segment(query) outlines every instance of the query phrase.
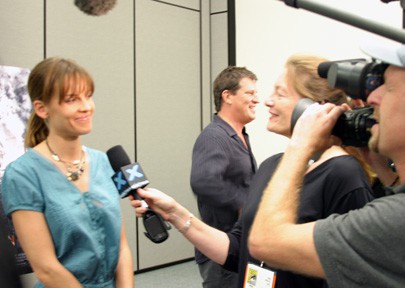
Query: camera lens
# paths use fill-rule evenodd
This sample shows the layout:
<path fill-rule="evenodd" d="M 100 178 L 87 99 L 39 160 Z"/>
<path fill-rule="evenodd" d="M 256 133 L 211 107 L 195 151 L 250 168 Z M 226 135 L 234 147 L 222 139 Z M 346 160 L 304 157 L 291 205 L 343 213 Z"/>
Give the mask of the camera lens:
<path fill-rule="evenodd" d="M 369 94 L 378 87 L 383 84 L 383 75 L 388 65 L 376 62 L 369 62 L 364 59 L 350 59 L 348 60 L 324 62 L 318 65 L 318 73 L 320 77 L 327 78 L 329 86 L 332 88 L 338 88 L 344 90 L 351 98 L 366 101 Z"/>
<path fill-rule="evenodd" d="M 364 87 L 363 83 L 364 75 L 367 71 L 369 63 L 359 61 L 355 63 L 347 62 L 340 62 L 332 64 L 328 72 L 328 82 L 330 87 L 340 88 L 346 91 L 347 94 L 356 99 L 361 99 L 366 102 L 367 96 L 364 92 Z"/>

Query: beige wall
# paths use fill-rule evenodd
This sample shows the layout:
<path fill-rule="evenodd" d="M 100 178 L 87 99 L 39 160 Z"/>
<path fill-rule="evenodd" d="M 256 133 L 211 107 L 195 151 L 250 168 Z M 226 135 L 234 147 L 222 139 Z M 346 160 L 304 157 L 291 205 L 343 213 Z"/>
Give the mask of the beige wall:
<path fill-rule="evenodd" d="M 2 39 L 0 46 L 0 65 L 14 66 L 31 68 L 45 57 L 58 56 L 74 59 L 93 75 L 96 85 L 95 97 L 96 109 L 93 132 L 85 138 L 85 144 L 103 151 L 118 144 L 123 146 L 132 160 L 140 162 L 153 187 L 161 189 L 172 195 L 197 215 L 196 202 L 189 185 L 192 146 L 201 129 L 209 123 L 212 115 L 211 81 L 227 64 L 227 0 L 177 0 L 155 1 L 151 0 L 119 1 L 114 9 L 102 16 L 90 16 L 82 12 L 70 1 L 50 1 L 0 0 L 0 28 Z M 122 202 L 125 224 L 133 255 L 135 270 L 145 269 L 194 257 L 194 249 L 175 229 L 171 230 L 169 239 L 161 244 L 154 244 L 143 235 L 144 228 L 140 220 L 137 225 L 134 212 L 125 198 Z M 35 279 L 32 274 L 23 276 L 29 287 Z"/>

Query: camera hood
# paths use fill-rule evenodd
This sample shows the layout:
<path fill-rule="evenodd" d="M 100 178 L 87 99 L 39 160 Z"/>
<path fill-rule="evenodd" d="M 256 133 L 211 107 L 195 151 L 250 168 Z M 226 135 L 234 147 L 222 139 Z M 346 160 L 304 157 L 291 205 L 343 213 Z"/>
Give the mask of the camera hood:
<path fill-rule="evenodd" d="M 302 114 L 307 108 L 310 105 L 315 103 L 317 103 L 309 98 L 301 98 L 296 104 L 294 108 L 292 113 L 290 131 L 291 129 L 291 134 L 292 134 L 294 127 L 297 121 Z"/>

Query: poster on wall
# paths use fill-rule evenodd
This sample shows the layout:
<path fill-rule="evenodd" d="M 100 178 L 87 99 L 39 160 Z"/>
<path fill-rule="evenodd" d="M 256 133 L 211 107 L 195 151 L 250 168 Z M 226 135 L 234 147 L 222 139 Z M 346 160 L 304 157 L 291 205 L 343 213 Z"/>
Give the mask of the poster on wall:
<path fill-rule="evenodd" d="M 31 102 L 27 90 L 27 81 L 30 70 L 26 68 L 22 68 L 6 66 L 0 66 L 0 215 L 7 224 L 8 238 L 14 248 L 16 259 L 17 267 L 20 274 L 24 274 L 32 272 L 32 270 L 25 255 L 20 246 L 10 219 L 5 215 L 1 199 L 1 189 L 2 179 L 6 166 L 25 152 L 24 145 L 24 138 L 26 129 L 26 125 L 30 115 L 31 109 Z"/>

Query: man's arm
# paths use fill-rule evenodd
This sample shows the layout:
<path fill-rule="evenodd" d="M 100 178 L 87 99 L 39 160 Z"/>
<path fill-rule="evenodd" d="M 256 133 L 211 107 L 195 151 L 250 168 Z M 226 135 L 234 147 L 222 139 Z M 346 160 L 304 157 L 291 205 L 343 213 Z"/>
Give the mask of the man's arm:
<path fill-rule="evenodd" d="M 313 234 L 315 223 L 296 224 L 297 212 L 302 182 L 307 169 L 308 162 L 316 152 L 323 151 L 332 145 L 337 140 L 329 135 L 337 119 L 345 109 L 329 104 L 323 105 L 313 104 L 305 111 L 295 126 L 294 133 L 283 157 L 277 169 L 264 193 L 252 227 L 248 245 L 250 254 L 256 259 L 265 261 L 269 266 L 313 276 L 324 277 L 324 273 L 315 247 Z"/>
<path fill-rule="evenodd" d="M 240 208 L 242 204 L 240 198 L 242 188 L 229 179 L 225 179 L 225 174 L 230 164 L 229 162 L 230 156 L 223 139 L 219 137 L 213 137 L 213 135 L 204 135 L 204 140 L 198 139 L 193 149 L 192 165 L 191 169 L 190 182 L 193 192 L 197 195 L 199 200 L 213 207 L 232 207 L 236 210 Z"/>

